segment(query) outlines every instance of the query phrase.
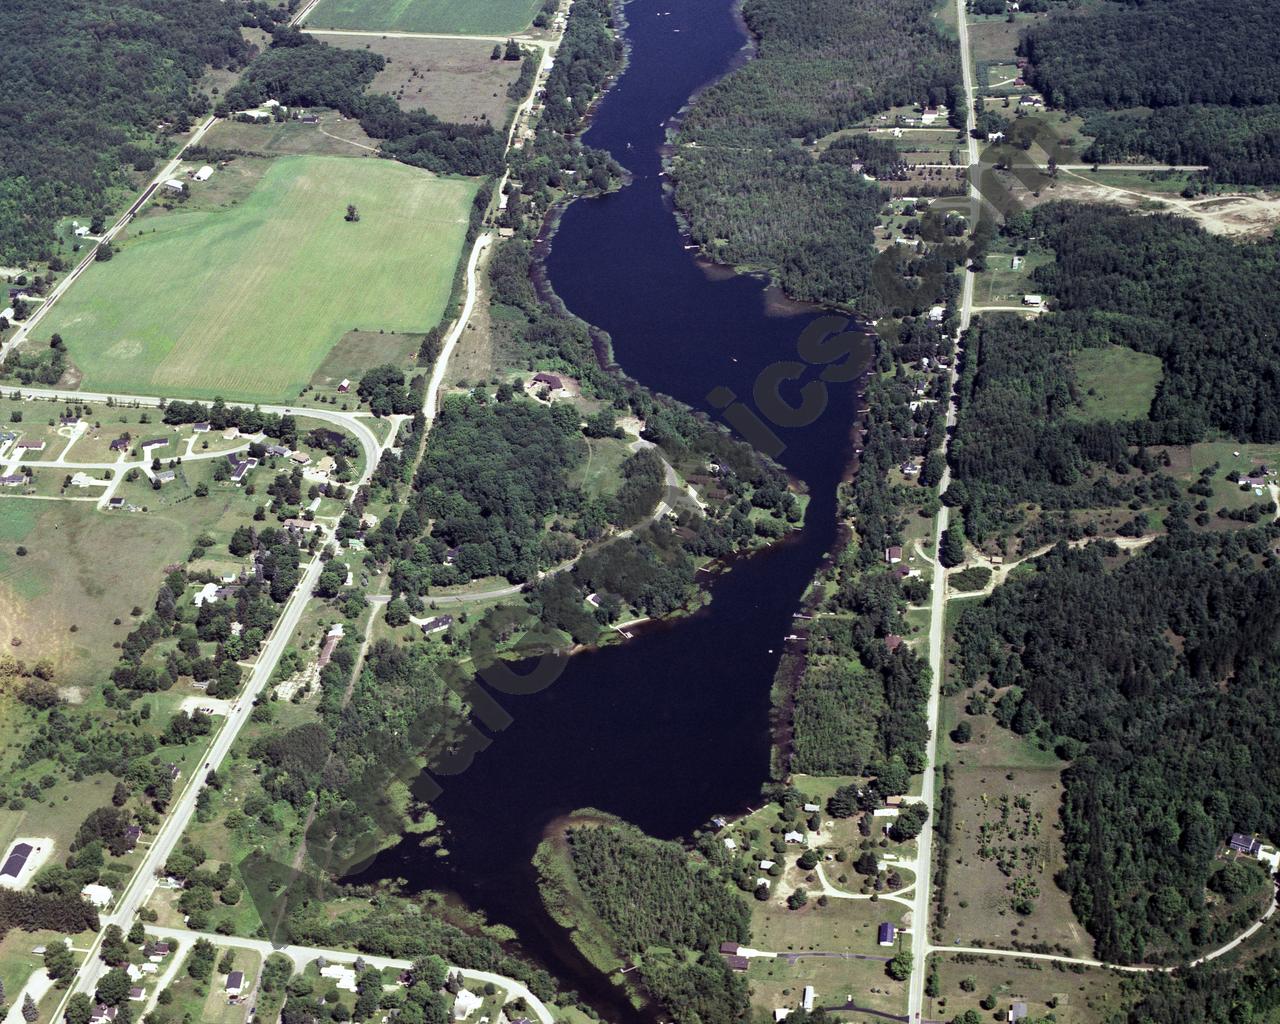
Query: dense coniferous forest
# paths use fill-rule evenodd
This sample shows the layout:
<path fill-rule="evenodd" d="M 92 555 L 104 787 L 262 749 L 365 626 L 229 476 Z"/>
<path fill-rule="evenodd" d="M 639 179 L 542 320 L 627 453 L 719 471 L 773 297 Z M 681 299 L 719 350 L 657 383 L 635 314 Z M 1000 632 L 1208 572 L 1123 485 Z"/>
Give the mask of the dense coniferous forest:
<path fill-rule="evenodd" d="M 652 839 L 629 825 L 575 828 L 568 834 L 573 873 L 595 914 L 607 925 L 624 955 L 638 958 L 645 988 L 678 1021 L 725 1024 L 742 1019 L 748 1009 L 745 985 L 733 976 L 717 952 L 721 941 L 747 942 L 749 938 L 749 914 L 746 906 L 711 866 L 697 863 L 677 844 Z"/>
<path fill-rule="evenodd" d="M 756 57 L 701 94 L 691 107 L 677 137 L 682 145 L 671 165 L 676 204 L 697 244 L 718 262 L 765 267 L 795 297 L 836 304 L 868 306 L 871 228 L 882 202 L 881 191 L 843 161 L 817 161 L 798 145 L 846 127 L 890 106 L 915 103 L 954 104 L 958 68 L 953 45 L 935 31 L 931 5 L 923 0 L 887 6 L 869 1 L 806 0 L 798 5 L 777 0 L 747 0 L 742 13 L 759 46 Z"/>
<path fill-rule="evenodd" d="M 1259 914 L 1256 904 L 1211 903 L 1206 892 L 1225 891 L 1215 858 L 1230 831 L 1280 833 L 1280 778 L 1273 754 L 1280 718 L 1276 666 L 1280 640 L 1273 626 L 1280 609 L 1280 579 L 1274 570 L 1275 527 L 1211 534 L 1191 532 L 1185 504 L 1168 518 L 1169 533 L 1145 553 L 1108 568 L 1118 550 L 1106 541 L 1078 551 L 1061 546 L 1036 563 L 1034 575 L 1012 579 L 962 616 L 956 631 L 959 686 L 991 687 L 997 720 L 1021 734 L 1040 734 L 1072 762 L 1064 774 L 1063 837 L 1067 866 L 1059 878 L 1102 958 L 1123 961 L 1184 959 L 1195 949 L 1226 940 Z"/>
<path fill-rule="evenodd" d="M 51 253 L 53 223 L 63 215 L 89 216 L 104 207 L 110 188 L 124 182 L 123 167 L 149 170 L 167 148 L 160 124 L 181 130 L 207 111 L 208 101 L 194 89 L 206 67 L 240 67 L 252 54 L 240 32 L 242 9 L 237 3 L 211 3 L 201 0 L 8 0 L 0 6 L 0 156 L 0 263 L 12 264 Z"/>

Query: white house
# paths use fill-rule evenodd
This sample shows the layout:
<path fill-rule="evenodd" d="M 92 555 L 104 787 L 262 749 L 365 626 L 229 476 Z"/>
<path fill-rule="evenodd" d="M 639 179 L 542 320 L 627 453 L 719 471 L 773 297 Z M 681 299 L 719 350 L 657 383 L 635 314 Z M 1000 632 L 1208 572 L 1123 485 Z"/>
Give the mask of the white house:
<path fill-rule="evenodd" d="M 792 844 L 807 845 L 807 839 L 804 833 L 797 831 L 790 831 L 785 834 L 784 841 L 788 844 Z"/>
<path fill-rule="evenodd" d="M 1025 306 L 1037 308 L 1043 306 L 1043 297 L 1038 294 L 1023 294 L 1022 303 Z"/>
<path fill-rule="evenodd" d="M 458 1020 L 465 1019 L 478 1009 L 483 1003 L 483 998 L 464 988 L 456 994 L 453 1009 L 453 1019 Z"/>
<path fill-rule="evenodd" d="M 803 988 L 802 1007 L 806 1012 L 813 1010 L 815 999 L 815 991 L 813 986 L 808 985 Z"/>
<path fill-rule="evenodd" d="M 175 193 L 182 193 L 185 187 L 185 183 L 178 179 L 172 178 L 163 181 L 163 187 L 168 190 Z"/>
<path fill-rule="evenodd" d="M 193 174 L 193 179 L 198 182 L 206 181 L 211 177 L 214 172 L 212 167 L 208 165 L 204 165 Z"/>
<path fill-rule="evenodd" d="M 219 585 L 215 582 L 210 582 L 205 584 L 195 596 L 193 602 L 196 607 L 200 607 L 207 603 L 215 603 L 218 598 Z"/>

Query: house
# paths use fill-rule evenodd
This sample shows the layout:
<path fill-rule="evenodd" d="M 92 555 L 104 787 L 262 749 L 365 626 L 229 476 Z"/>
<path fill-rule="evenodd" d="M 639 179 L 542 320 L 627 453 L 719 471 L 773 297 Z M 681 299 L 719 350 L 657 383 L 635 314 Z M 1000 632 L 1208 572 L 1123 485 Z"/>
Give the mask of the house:
<path fill-rule="evenodd" d="M 97 1004 L 90 1018 L 90 1024 L 111 1024 L 115 1019 L 118 1013 L 118 1008 L 114 1006 L 107 1006 L 104 1004 Z"/>
<path fill-rule="evenodd" d="M 162 436 L 143 441 L 140 447 L 145 452 L 152 448 L 166 446 L 169 442 L 169 436 Z"/>
<path fill-rule="evenodd" d="M 1229 846 L 1232 851 L 1243 853 L 1252 856 L 1256 856 L 1262 847 L 1260 841 L 1254 837 L 1245 835 L 1241 833 L 1233 833 L 1229 841 Z"/>
<path fill-rule="evenodd" d="M 196 607 L 200 607 L 207 603 L 217 603 L 219 587 L 217 583 L 210 582 L 205 584 L 195 595 L 193 599 L 193 603 Z"/>
<path fill-rule="evenodd" d="M 128 995 L 128 999 L 131 1001 L 144 1001 L 146 997 L 145 989 L 141 987 L 135 986 L 130 988 Z"/>
<path fill-rule="evenodd" d="M 233 455 L 228 455 L 227 459 L 232 468 L 231 479 L 237 485 L 241 483 L 248 472 L 258 464 L 258 460 L 252 456 L 242 460 Z"/>
<path fill-rule="evenodd" d="M 943 321 L 945 313 L 945 307 L 940 305 L 936 305 L 930 308 L 928 316 L 931 322 L 939 323 Z"/>
<path fill-rule="evenodd" d="M 727 850 L 733 851 L 737 849 L 737 845 L 736 840 L 731 837 L 723 837 L 723 843 Z"/>
<path fill-rule="evenodd" d="M 114 497 L 108 500 L 108 507 L 112 509 L 121 509 L 124 505 L 124 499 L 120 497 Z"/>
<path fill-rule="evenodd" d="M 750 961 L 747 957 L 738 955 L 725 956 L 725 963 L 731 971 L 740 972 L 744 972 L 748 970 L 750 966 Z"/>
<path fill-rule="evenodd" d="M 79 225 L 73 229 L 75 236 L 80 238 L 87 237 L 90 233 L 88 226 Z"/>
<path fill-rule="evenodd" d="M 1043 297 L 1038 294 L 1024 294 L 1022 300 L 1022 305 L 1029 307 L 1037 308 L 1043 306 Z"/>
<path fill-rule="evenodd" d="M 76 415 L 64 415 L 59 418 L 60 426 L 75 426 L 79 421 L 79 417 Z"/>
<path fill-rule="evenodd" d="M 889 634 L 885 639 L 885 648 L 891 653 L 896 652 L 902 644 L 903 638 L 896 634 Z"/>
<path fill-rule="evenodd" d="M 878 928 L 878 942 L 880 946 L 893 946 L 895 942 L 896 932 L 895 926 L 889 922 L 881 922 Z"/>
<path fill-rule="evenodd" d="M 483 998 L 464 988 L 456 994 L 453 1009 L 453 1019 L 458 1020 L 464 1019 L 480 1008 L 483 1003 Z"/>
<path fill-rule="evenodd" d="M 206 181 L 211 177 L 214 172 L 213 168 L 208 165 L 204 165 L 193 174 L 193 179 L 198 182 Z"/>
<path fill-rule="evenodd" d="M 305 124 L 319 124 L 319 116 L 312 114 L 302 116 L 299 120 Z"/>
<path fill-rule="evenodd" d="M 939 110 L 935 107 L 925 107 L 920 118 L 922 124 L 929 125 L 934 123 L 939 118 Z"/>
<path fill-rule="evenodd" d="M 1008 1022 L 1015 1022 L 1020 1021 L 1028 1017 L 1028 1008 L 1026 1002 L 1014 1002 L 1008 1012 Z"/>
<path fill-rule="evenodd" d="M 211 428 L 211 423 L 207 421 L 193 423 L 192 428 L 193 432 L 198 433 L 203 433 L 210 432 Z"/>
<path fill-rule="evenodd" d="M 289 457 L 291 461 L 300 466 L 305 466 L 309 464 L 311 460 L 311 456 L 304 452 L 298 451 L 292 453 Z"/>
<path fill-rule="evenodd" d="M 785 843 L 790 844 L 807 845 L 807 839 L 804 833 L 796 831 L 789 831 L 784 836 Z"/>
<path fill-rule="evenodd" d="M 719 944 L 719 953 L 726 955 L 737 955 L 740 948 L 739 944 L 735 942 L 726 941 Z"/>
<path fill-rule="evenodd" d="M 144 953 L 152 963 L 158 963 L 170 954 L 170 943 L 162 941 L 148 944 L 144 946 Z"/>
<path fill-rule="evenodd" d="M 25 474 L 11 474 L 0 476 L 0 486 L 18 486 L 24 484 L 26 480 Z"/>
<path fill-rule="evenodd" d="M 166 765 L 170 780 L 171 781 L 175 781 L 181 774 L 179 766 L 175 763 L 171 762 Z"/>
<path fill-rule="evenodd" d="M 806 985 L 803 990 L 801 1007 L 807 1012 L 813 1011 L 815 1000 L 815 992 L 814 987 L 810 985 Z"/>
<path fill-rule="evenodd" d="M 81 890 L 81 896 L 99 909 L 104 908 L 111 903 L 113 896 L 112 890 L 106 886 L 99 884 L 87 884 Z"/>
<path fill-rule="evenodd" d="M 803 810 L 807 813 L 813 813 L 820 812 L 821 809 L 819 805 L 814 803 L 807 803 L 803 805 Z"/>
<path fill-rule="evenodd" d="M 533 383 L 539 385 L 544 385 L 553 391 L 561 389 L 562 385 L 562 380 L 559 376 L 549 373 L 541 372 L 534 375 L 533 379 Z"/>
<path fill-rule="evenodd" d="M 333 652 L 344 635 L 344 630 L 342 624 L 335 624 L 328 632 L 322 644 L 317 664 L 318 669 L 326 667 L 332 657 Z"/>
<path fill-rule="evenodd" d="M 773 1018 L 776 1024 L 786 1019 L 792 1012 L 792 1008 L 775 1008 Z"/>
<path fill-rule="evenodd" d="M 19 842 L 12 847 L 4 863 L 0 868 L 0 879 L 9 878 L 16 881 L 22 873 L 28 859 L 33 851 L 31 844 Z"/>
<path fill-rule="evenodd" d="M 424 621 L 421 625 L 422 633 L 426 636 L 445 631 L 453 624 L 454 620 L 453 615 L 440 615 L 431 617 Z"/>
<path fill-rule="evenodd" d="M 890 546 L 885 549 L 885 559 L 887 564 L 891 565 L 896 564 L 902 561 L 902 549 L 899 545 Z"/>
<path fill-rule="evenodd" d="M 142 827 L 134 825 L 126 829 L 125 837 L 130 849 L 135 848 L 142 834 Z"/>
<path fill-rule="evenodd" d="M 178 179 L 171 178 L 163 181 L 163 187 L 170 192 L 181 194 L 186 187 L 184 182 Z"/>
<path fill-rule="evenodd" d="M 767 871 L 771 869 L 775 866 L 775 862 L 768 859 L 759 861 L 759 868 L 762 870 Z"/>
<path fill-rule="evenodd" d="M 242 971 L 232 971 L 228 976 L 225 986 L 225 991 L 228 996 L 233 998 L 239 996 L 243 987 L 244 981 L 244 975 Z"/>
<path fill-rule="evenodd" d="M 10 323 L 14 320 L 15 312 L 13 307 L 7 307 L 0 311 L 0 319 Z"/>
<path fill-rule="evenodd" d="M 31 440 L 19 441 L 16 447 L 22 450 L 36 452 L 43 451 L 46 445 L 45 441 L 42 439 L 38 441 Z"/>
<path fill-rule="evenodd" d="M 287 457 L 292 450 L 284 446 L 274 444 L 267 447 L 265 451 L 268 456 L 275 457 Z"/>
<path fill-rule="evenodd" d="M 112 452 L 126 451 L 130 447 L 131 437 L 127 432 L 120 437 L 111 441 L 109 447 Z"/>
<path fill-rule="evenodd" d="M 337 389 L 339 393 L 347 394 L 350 390 L 351 384 L 350 379 L 344 378 L 339 384 Z"/>
<path fill-rule="evenodd" d="M 176 479 L 176 472 L 172 470 L 165 470 L 155 474 L 155 479 L 162 484 L 171 482 Z"/>

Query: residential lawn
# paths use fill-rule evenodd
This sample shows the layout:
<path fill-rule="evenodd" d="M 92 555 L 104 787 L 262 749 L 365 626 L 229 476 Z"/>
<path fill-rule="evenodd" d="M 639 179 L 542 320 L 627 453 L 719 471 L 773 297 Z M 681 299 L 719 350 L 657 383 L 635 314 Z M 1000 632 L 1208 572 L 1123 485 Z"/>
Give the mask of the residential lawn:
<path fill-rule="evenodd" d="M 63 335 L 88 388 L 179 397 L 286 401 L 297 395 L 348 330 L 426 331 L 441 319 L 450 291 L 477 182 L 440 178 L 395 162 L 298 155 L 273 161 L 246 199 L 219 210 L 184 210 L 142 218 L 112 262 L 95 265 L 65 297 L 42 328 Z M 348 203 L 359 208 L 359 222 L 345 222 Z"/>
<path fill-rule="evenodd" d="M 342 36 L 324 36 L 325 43 L 346 49 L 369 49 L 384 55 L 389 62 L 369 86 L 370 92 L 392 94 L 403 110 L 425 109 L 446 122 L 486 122 L 500 128 L 506 125 L 516 102 L 507 95 L 507 89 L 519 76 L 521 61 L 491 60 L 492 44 L 483 40 Z"/>
<path fill-rule="evenodd" d="M 538 0 L 323 0 L 307 19 L 307 26 L 314 28 L 326 28 L 496 35 L 518 32 L 528 27 L 541 4 Z"/>
<path fill-rule="evenodd" d="M 941 998 L 926 1001 L 925 1016 L 948 1020 L 970 1009 L 976 1010 L 985 1021 L 991 1019 L 991 1013 L 982 1009 L 978 1003 L 989 994 L 996 996 L 996 1009 L 1003 1020 L 1014 1001 L 1026 1002 L 1030 1016 L 1036 1019 L 1049 1016 L 1060 1024 L 1102 1024 L 1132 1001 L 1125 996 L 1123 976 L 1116 972 L 1007 957 L 956 955 L 936 955 L 930 960 L 937 965 L 941 986 Z M 960 985 L 967 979 L 973 979 L 973 992 L 967 992 Z"/>
<path fill-rule="evenodd" d="M 1159 357 L 1116 345 L 1083 349 L 1073 354 L 1072 361 L 1084 398 L 1082 406 L 1074 415 L 1083 420 L 1137 420 L 1146 418 L 1163 374 L 1162 362 Z"/>
<path fill-rule="evenodd" d="M 803 958 L 795 960 L 753 958 L 746 977 L 754 1007 L 766 1012 L 785 1007 L 796 1008 L 800 1006 L 804 987 L 811 985 L 815 991 L 815 1006 L 830 1008 L 845 1006 L 849 1001 L 857 1006 L 893 1014 L 904 1014 L 906 1009 L 906 993 L 904 985 L 889 978 L 882 961 L 817 958 Z"/>

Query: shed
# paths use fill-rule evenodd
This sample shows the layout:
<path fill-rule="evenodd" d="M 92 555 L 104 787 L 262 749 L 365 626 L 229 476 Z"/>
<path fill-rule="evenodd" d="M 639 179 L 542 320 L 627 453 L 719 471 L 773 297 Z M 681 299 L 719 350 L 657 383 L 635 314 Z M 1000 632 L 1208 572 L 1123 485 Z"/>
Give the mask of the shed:
<path fill-rule="evenodd" d="M 204 165 L 192 175 L 195 181 L 202 182 L 208 180 L 215 171 L 210 165 Z"/>
<path fill-rule="evenodd" d="M 878 942 L 880 946 L 890 946 L 894 945 L 896 934 L 896 927 L 890 922 L 881 922 L 878 928 Z"/>

